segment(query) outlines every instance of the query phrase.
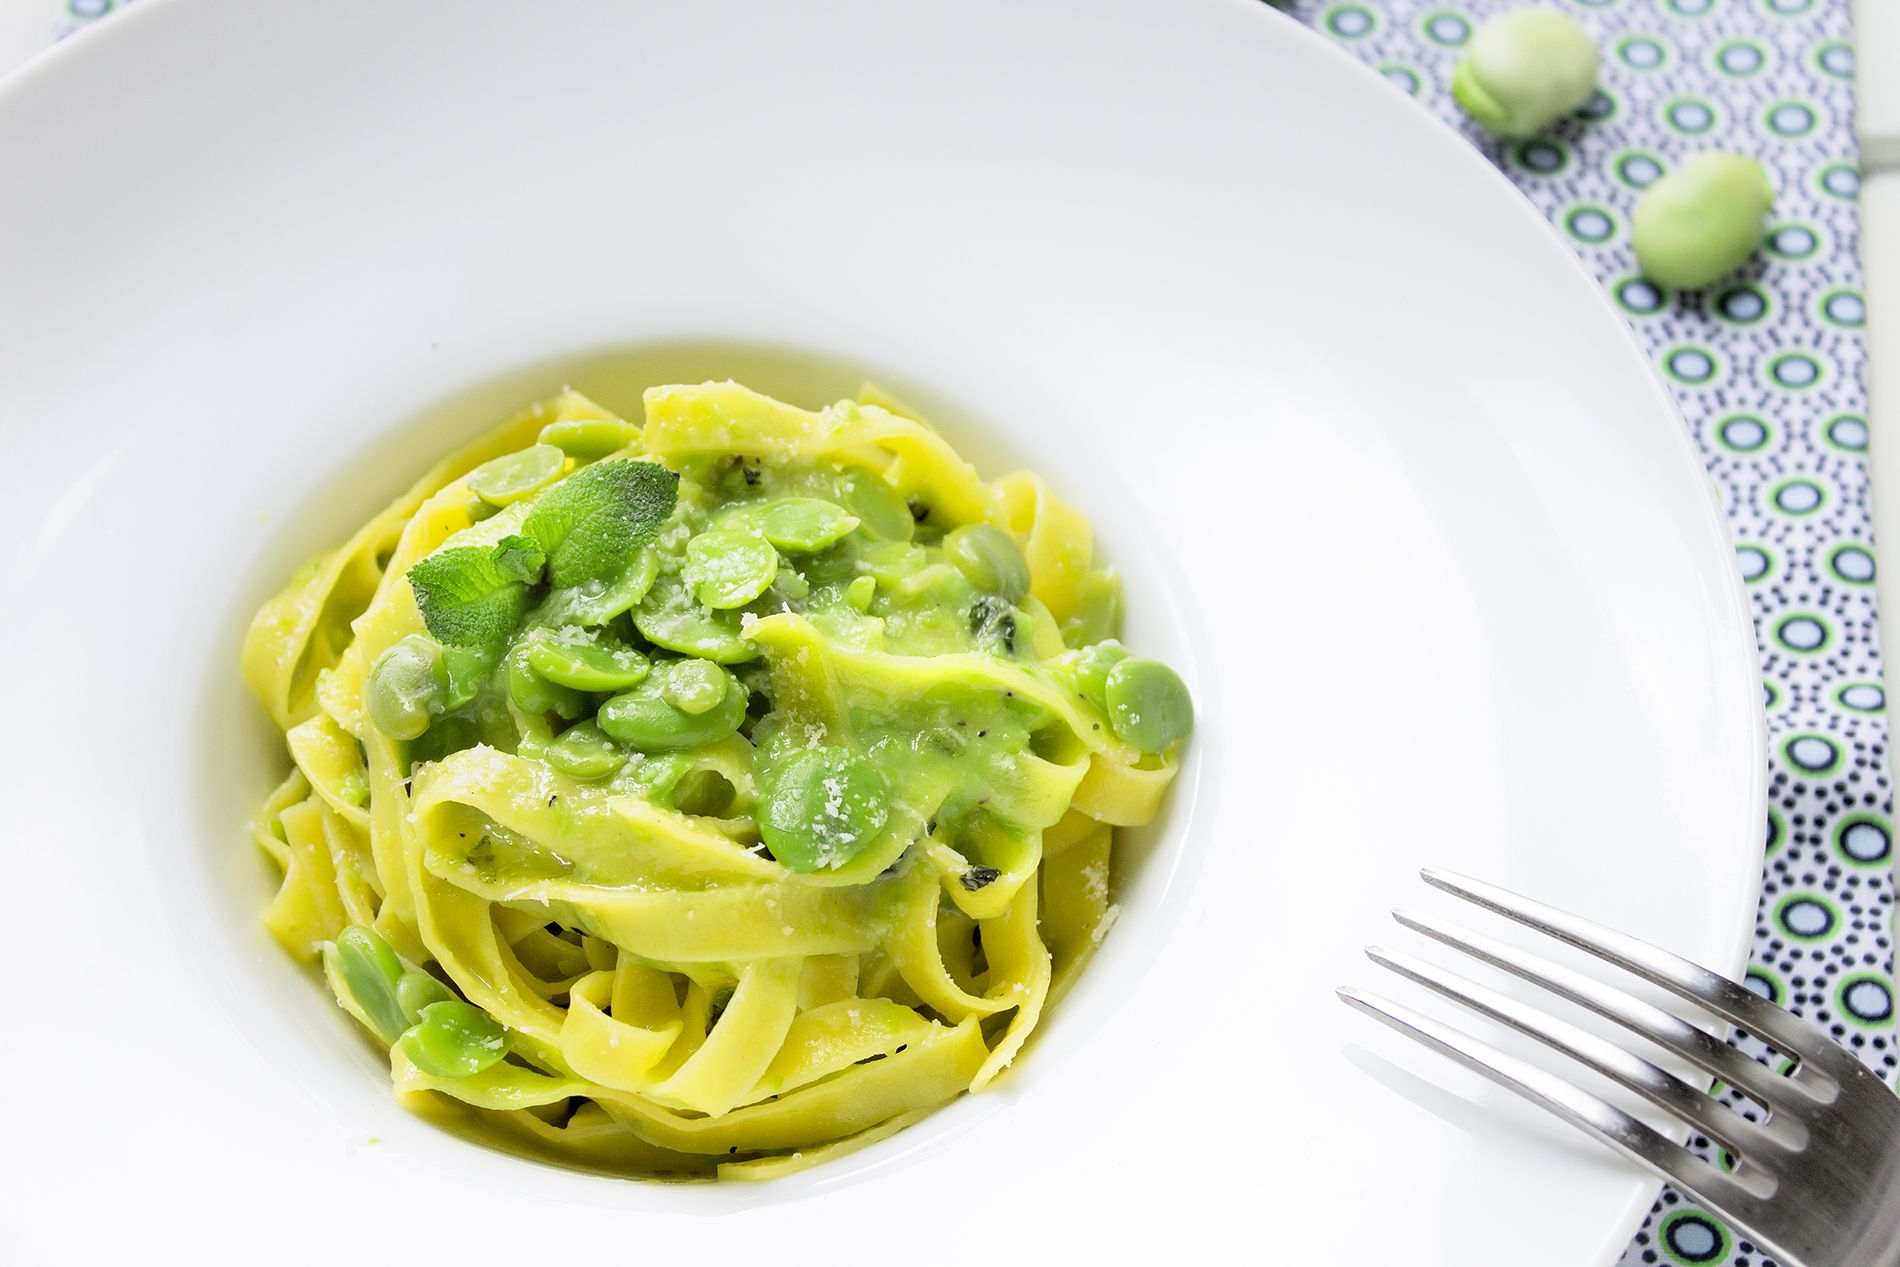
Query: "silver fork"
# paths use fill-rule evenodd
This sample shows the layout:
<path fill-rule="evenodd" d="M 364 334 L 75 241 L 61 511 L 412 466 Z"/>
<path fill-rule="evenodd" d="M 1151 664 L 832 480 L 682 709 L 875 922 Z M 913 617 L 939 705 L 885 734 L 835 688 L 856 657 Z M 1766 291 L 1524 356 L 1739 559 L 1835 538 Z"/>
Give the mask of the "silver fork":
<path fill-rule="evenodd" d="M 1595 1094 L 1410 1008 L 1348 987 L 1338 990 L 1342 1000 L 1558 1115 L 1671 1182 L 1732 1222 L 1785 1267 L 1900 1267 L 1900 1100 L 1853 1054 L 1807 1022 L 1731 980 L 1643 941 L 1488 884 L 1429 868 L 1420 873 L 1428 884 L 1597 957 L 1734 1024 L 1795 1063 L 1785 1076 L 1661 1008 L 1573 969 L 1432 916 L 1395 910 L 1399 924 L 1602 1015 L 1720 1079 L 1768 1110 L 1756 1122 L 1642 1057 L 1575 1025 L 1408 954 L 1368 947 L 1372 961 L 1565 1054 L 1707 1135 L 1736 1159 L 1732 1171 L 1720 1169 Z"/>

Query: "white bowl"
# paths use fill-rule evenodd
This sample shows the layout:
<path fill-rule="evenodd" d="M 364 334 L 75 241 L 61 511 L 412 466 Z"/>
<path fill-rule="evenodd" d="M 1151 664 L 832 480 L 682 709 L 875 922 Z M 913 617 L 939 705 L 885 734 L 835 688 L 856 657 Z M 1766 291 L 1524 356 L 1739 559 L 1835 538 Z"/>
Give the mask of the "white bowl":
<path fill-rule="evenodd" d="M 1202 1257 L 1242 1242 L 1296 1263 L 1607 1264 L 1654 1193 L 1644 1177 L 1367 1026 L 1332 1001 L 1424 862 L 1462 868 L 1566 903 L 1729 970 L 1739 967 L 1753 919 L 1765 762 L 1751 635 L 1721 517 L 1664 391 L 1568 251 L 1480 157 L 1375 77 L 1253 0 L 701 3 L 148 0 L 0 84 L 0 459 L 12 513 L 3 559 L 13 722 L 0 744 L 9 795 L 10 1071 L 47 1093 L 18 1097 L 0 1155 L 16 1261 L 69 1248 L 278 1245 L 287 1260 L 453 1247 L 529 1261 L 558 1251 L 836 1262 L 855 1253 Z M 298 561 L 359 522 L 453 440 L 566 381 L 624 403 L 644 380 L 730 375 L 807 399 L 848 391 L 864 368 L 921 402 L 985 468 L 1031 463 L 1088 512 L 1130 581 L 1130 641 L 1181 666 L 1202 708 L 1193 759 L 1161 828 L 1130 849 L 1121 923 L 1013 1079 L 845 1162 L 765 1187 L 662 1186 L 581 1176 L 488 1152 L 400 1114 L 379 1064 L 317 984 L 288 964 L 255 923 L 270 880 L 241 826 L 282 758 L 235 678 L 235 645 L 249 611 Z"/>

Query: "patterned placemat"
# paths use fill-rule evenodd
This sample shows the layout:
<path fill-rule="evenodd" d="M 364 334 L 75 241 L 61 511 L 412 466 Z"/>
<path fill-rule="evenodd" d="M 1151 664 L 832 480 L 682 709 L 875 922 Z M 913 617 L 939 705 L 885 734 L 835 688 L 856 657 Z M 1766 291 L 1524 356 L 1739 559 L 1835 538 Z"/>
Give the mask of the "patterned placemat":
<path fill-rule="evenodd" d="M 1754 989 L 1820 1023 L 1891 1080 L 1895 1072 L 1892 827 L 1867 480 L 1863 326 L 1852 93 L 1854 63 L 1847 0 L 1554 0 L 1595 35 L 1604 57 L 1598 96 L 1582 115 L 1533 140 L 1506 144 L 1487 138 L 1458 112 L 1449 90 L 1452 69 L 1474 24 L 1520 0 L 1289 0 L 1282 7 L 1339 43 L 1472 139 L 1552 222 L 1610 293 L 1673 390 L 1729 514 L 1761 649 L 1772 757 L 1763 889 L 1749 980 Z M 1712 147 L 1756 156 L 1769 171 L 1777 198 L 1765 251 L 1736 277 L 1705 292 L 1674 294 L 1640 277 L 1628 241 L 1629 216 L 1642 189 L 1683 158 Z M 1624 1266 L 1665 1263 L 1755 1266 L 1767 1260 L 1719 1219 L 1667 1188 L 1624 1258 Z"/>
<path fill-rule="evenodd" d="M 1749 981 L 1759 992 L 1821 1023 L 1891 1081 L 1896 1071 L 1893 959 L 1893 836 L 1867 484 L 1862 281 L 1856 252 L 1858 175 L 1852 129 L 1853 54 L 1846 0 L 1556 0 L 1595 34 L 1604 55 L 1600 94 L 1584 114 L 1529 142 L 1489 140 L 1458 112 L 1448 91 L 1452 68 L 1474 24 L 1520 0 L 1280 0 L 1280 5 L 1374 66 L 1394 86 L 1464 131 L 1552 221 L 1608 290 L 1675 393 L 1729 514 L 1761 644 L 1772 753 L 1763 892 Z M 1626 235 L 1638 193 L 1681 158 L 1710 147 L 1756 155 L 1768 169 L 1778 197 L 1765 251 L 1737 277 L 1707 292 L 1674 295 L 1639 276 Z M 1622 1263 L 1758 1267 L 1767 1260 L 1718 1218 L 1666 1188 Z M 66 0 L 47 4 L 47 39 L 60 38 L 130 4 L 131 0 Z"/>

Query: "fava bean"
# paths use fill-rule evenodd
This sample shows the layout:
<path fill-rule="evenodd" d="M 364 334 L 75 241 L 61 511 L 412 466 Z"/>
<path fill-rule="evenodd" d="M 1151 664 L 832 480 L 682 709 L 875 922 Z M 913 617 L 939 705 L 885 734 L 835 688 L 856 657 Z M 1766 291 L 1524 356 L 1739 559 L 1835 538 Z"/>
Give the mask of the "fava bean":
<path fill-rule="evenodd" d="M 1452 92 L 1460 107 L 1489 132 L 1508 137 L 1528 137 L 1585 105 L 1594 94 L 1600 53 L 1586 31 L 1567 15 L 1552 8 L 1534 7 L 1508 11 L 1478 25 L 1453 71 Z"/>
<path fill-rule="evenodd" d="M 889 793 L 883 774 L 867 759 L 836 747 L 802 750 L 768 772 L 757 814 L 762 837 L 775 858 L 790 870 L 806 873 L 843 866 L 872 843 L 889 818 Z"/>
<path fill-rule="evenodd" d="M 833 546 L 858 527 L 860 520 L 832 502 L 810 497 L 788 497 L 737 507 L 721 515 L 720 526 L 756 532 L 775 547 L 788 553 L 813 554 Z"/>
<path fill-rule="evenodd" d="M 867 542 L 860 552 L 858 567 L 877 582 L 888 584 L 900 581 L 924 569 L 930 562 L 925 550 L 908 542 L 886 541 Z"/>
<path fill-rule="evenodd" d="M 493 506 L 502 507 L 531 496 L 555 482 L 565 469 L 566 454 L 550 444 L 536 444 L 518 452 L 498 457 L 476 468 L 467 477 L 468 486 L 477 497 Z"/>
<path fill-rule="evenodd" d="M 405 1055 L 422 1073 L 441 1078 L 469 1077 L 493 1066 L 507 1055 L 506 1030 L 483 1010 L 458 1000 L 430 1003 L 421 1010 L 420 1019 L 401 1034 L 400 1045 Z"/>
<path fill-rule="evenodd" d="M 410 970 L 403 973 L 396 985 L 396 999 L 408 1025 L 412 1025 L 419 1020 L 424 1009 L 437 1002 L 454 1001 L 455 996 L 435 977 L 421 970 Z"/>
<path fill-rule="evenodd" d="M 506 678 L 510 697 L 517 708 L 531 715 L 544 715 L 550 713 L 569 719 L 581 718 L 587 711 L 587 702 L 583 693 L 565 685 L 551 681 L 535 671 L 528 661 L 533 639 L 524 639 L 508 652 L 505 663 Z"/>
<path fill-rule="evenodd" d="M 710 610 L 700 605 L 676 577 L 661 577 L 634 613 L 635 624 L 641 634 L 655 646 L 729 665 L 753 659 L 760 654 L 757 647 L 741 635 L 740 614 L 736 611 Z"/>
<path fill-rule="evenodd" d="M 448 683 L 440 645 L 424 635 L 408 635 L 385 651 L 374 663 L 365 686 L 364 704 L 372 722 L 388 737 L 402 741 L 418 739 L 428 730 L 434 716 L 442 710 Z"/>
<path fill-rule="evenodd" d="M 1064 642 L 1071 646 L 1084 646 L 1115 638 L 1119 635 L 1122 609 L 1122 589 L 1118 574 L 1111 570 L 1095 569 L 1087 574 L 1082 584 L 1080 595 L 1070 616 L 1062 622 L 1061 631 Z"/>
<path fill-rule="evenodd" d="M 616 773 L 626 764 L 627 754 L 604 733 L 595 721 L 585 719 L 571 727 L 558 738 L 541 749 L 541 758 L 558 771 L 571 777 L 584 780 L 600 779 Z"/>
<path fill-rule="evenodd" d="M 1117 663 L 1128 658 L 1129 653 L 1117 642 L 1109 640 L 1086 647 L 1076 654 L 1074 673 L 1078 690 L 1098 707 L 1106 709 L 1106 683 L 1109 672 Z"/>
<path fill-rule="evenodd" d="M 323 951 L 324 974 L 341 1002 L 345 1002 L 385 1044 L 394 1043 L 408 1024 L 398 1001 L 397 990 L 405 969 L 399 957 L 381 936 L 364 926 L 349 925 Z"/>
<path fill-rule="evenodd" d="M 731 809 L 734 792 L 731 782 L 715 769 L 698 768 L 689 771 L 675 783 L 669 797 L 673 808 L 682 814 L 716 817 L 724 816 Z"/>
<path fill-rule="evenodd" d="M 784 610 L 791 604 L 801 602 L 810 595 L 811 585 L 797 569 L 782 564 L 778 569 L 773 581 L 761 598 L 773 610 Z"/>
<path fill-rule="evenodd" d="M 618 419 L 571 419 L 548 424 L 538 434 L 538 444 L 556 447 L 567 455 L 581 461 L 597 459 L 635 444 L 640 438 L 640 429 L 632 424 Z"/>
<path fill-rule="evenodd" d="M 659 559 L 654 550 L 642 550 L 618 575 L 606 581 L 592 580 L 578 585 L 554 589 L 542 606 L 530 619 L 541 623 L 598 626 L 631 609 L 650 592 L 658 575 Z"/>
<path fill-rule="evenodd" d="M 1021 549 L 1010 535 L 992 524 L 978 523 L 959 527 L 949 532 L 941 541 L 944 555 L 978 591 L 993 594 L 1013 605 L 1029 593 L 1030 572 Z"/>
<path fill-rule="evenodd" d="M 716 609 L 739 608 L 759 597 L 771 584 L 778 570 L 778 552 L 763 538 L 737 529 L 714 529 L 697 535 L 688 542 L 680 575 L 702 605 Z"/>
<path fill-rule="evenodd" d="M 1631 242 L 1644 274 L 1656 282 L 1678 289 L 1702 288 L 1739 268 L 1761 244 L 1764 222 L 1773 202 L 1773 190 L 1762 166 L 1752 159 L 1724 152 L 1707 152 L 1694 156 L 1653 183 L 1639 199 L 1631 221 Z"/>
<path fill-rule="evenodd" d="M 695 716 L 708 712 L 724 699 L 731 685 L 731 675 L 715 664 L 702 659 L 688 659 L 675 662 L 670 666 L 662 693 L 664 699 L 682 712 Z"/>
<path fill-rule="evenodd" d="M 439 717 L 421 737 L 413 741 L 406 755 L 412 765 L 441 760 L 449 754 L 483 741 L 482 726 L 478 720 L 467 715 L 458 713 Z"/>
<path fill-rule="evenodd" d="M 608 635 L 571 626 L 560 629 L 540 628 L 528 636 L 527 664 L 545 680 L 582 691 L 620 691 L 631 687 L 646 677 L 651 668 L 645 656 Z"/>
<path fill-rule="evenodd" d="M 615 740 L 644 752 L 665 751 L 697 747 L 720 740 L 736 731 L 746 715 L 747 692 L 723 670 L 727 680 L 720 700 L 707 710 L 696 714 L 685 711 L 666 698 L 665 692 L 670 673 L 655 673 L 628 692 L 613 697 L 600 708 L 597 719 L 600 729 Z"/>
<path fill-rule="evenodd" d="M 491 676 L 499 659 L 498 650 L 487 647 L 464 647 L 444 646 L 441 654 L 447 682 L 442 707 L 445 712 L 451 712 L 462 707 L 476 697 Z"/>
<path fill-rule="evenodd" d="M 844 594 L 844 600 L 846 604 L 861 613 L 868 613 L 876 594 L 877 585 L 875 578 L 868 576 L 861 576 L 852 580 L 846 587 Z"/>
<path fill-rule="evenodd" d="M 1115 733 L 1128 744 L 1145 753 L 1160 754 L 1187 736 L 1193 725 L 1193 704 L 1184 683 L 1174 671 L 1158 661 L 1142 658 L 1125 658 L 1114 664 L 1107 674 L 1105 689 L 1108 716 Z"/>
<path fill-rule="evenodd" d="M 873 476 L 855 471 L 842 477 L 839 484 L 839 499 L 870 535 L 892 541 L 910 541 L 915 531 L 916 521 L 905 501 L 887 484 Z"/>

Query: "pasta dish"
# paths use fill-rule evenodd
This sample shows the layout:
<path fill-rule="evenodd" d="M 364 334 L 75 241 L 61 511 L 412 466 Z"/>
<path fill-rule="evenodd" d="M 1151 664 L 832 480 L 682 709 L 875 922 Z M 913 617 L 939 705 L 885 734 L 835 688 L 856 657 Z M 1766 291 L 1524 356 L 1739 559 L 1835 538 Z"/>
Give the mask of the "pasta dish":
<path fill-rule="evenodd" d="M 253 834 L 283 872 L 264 921 L 290 954 L 318 964 L 341 1006 L 388 1055 L 395 1092 L 411 1107 L 501 1146 L 594 1170 L 653 1177 L 767 1178 L 883 1137 L 1001 1074 L 1113 922 L 1114 828 L 1149 821 L 1172 778 L 1193 714 L 1180 677 L 1119 644 L 1120 584 L 1094 557 L 1089 523 L 1028 472 L 986 481 L 932 428 L 876 389 L 812 413 L 725 382 L 649 389 L 641 423 L 623 420 L 572 390 L 528 409 L 438 465 L 341 546 L 311 561 L 255 617 L 244 646 L 243 673 L 285 736 L 294 768 L 257 813 Z"/>

